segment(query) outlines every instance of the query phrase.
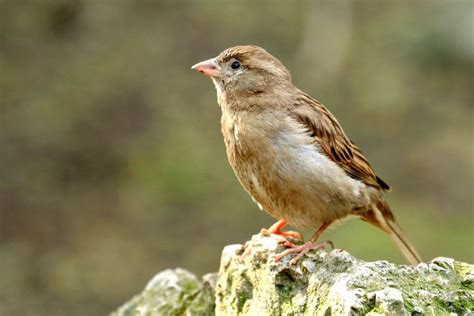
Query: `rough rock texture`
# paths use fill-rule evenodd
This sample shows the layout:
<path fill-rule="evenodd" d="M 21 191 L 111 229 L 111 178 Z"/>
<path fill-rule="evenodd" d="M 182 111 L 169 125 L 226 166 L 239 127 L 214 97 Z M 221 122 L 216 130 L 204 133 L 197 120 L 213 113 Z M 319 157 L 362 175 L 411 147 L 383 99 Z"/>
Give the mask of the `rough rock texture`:
<path fill-rule="evenodd" d="M 392 264 L 385 261 L 366 262 L 355 259 L 345 251 L 336 249 L 329 253 L 322 251 L 312 252 L 295 267 L 288 266 L 289 257 L 276 263 L 273 258 L 274 254 L 283 250 L 276 236 L 255 235 L 248 244 L 246 256 L 242 256 L 244 249 L 242 245 L 227 246 L 223 251 L 219 273 L 207 275 L 200 282 L 193 274 L 181 269 L 163 271 L 152 279 L 143 292 L 118 309 L 113 315 L 302 315 L 437 315 L 454 314 L 463 315 L 472 313 L 474 309 L 474 266 L 447 258 L 438 258 L 414 267 Z"/>
<path fill-rule="evenodd" d="M 214 315 L 215 305 L 215 295 L 214 290 L 216 282 L 216 274 L 208 274 L 203 277 L 201 281 L 193 274 L 181 268 L 178 268 L 173 270 L 169 269 L 159 273 L 148 283 L 143 292 L 133 298 L 118 309 L 110 316 L 153 315 Z"/>

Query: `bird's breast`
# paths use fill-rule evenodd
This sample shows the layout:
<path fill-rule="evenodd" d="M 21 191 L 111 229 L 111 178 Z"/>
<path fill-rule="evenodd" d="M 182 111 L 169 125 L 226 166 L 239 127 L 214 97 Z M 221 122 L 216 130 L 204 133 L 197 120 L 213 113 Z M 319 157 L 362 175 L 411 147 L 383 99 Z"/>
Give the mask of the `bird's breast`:
<path fill-rule="evenodd" d="M 271 115 L 246 117 L 245 115 L 223 116 L 222 123 L 222 130 L 224 137 L 229 161 L 240 182 L 257 203 L 261 204 L 266 211 L 276 218 L 286 218 L 293 226 L 312 228 L 325 221 L 332 220 L 342 217 L 363 202 L 362 183 L 349 177 L 337 164 L 329 159 L 319 148 L 318 144 L 307 134 L 305 130 L 286 117 L 276 117 Z"/>

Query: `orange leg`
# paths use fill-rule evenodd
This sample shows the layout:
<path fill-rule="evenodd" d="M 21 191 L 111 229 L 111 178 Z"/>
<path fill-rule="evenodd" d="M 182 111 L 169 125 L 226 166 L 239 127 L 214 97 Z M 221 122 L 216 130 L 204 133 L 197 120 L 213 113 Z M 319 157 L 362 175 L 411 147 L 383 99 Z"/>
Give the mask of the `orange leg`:
<path fill-rule="evenodd" d="M 281 231 L 281 229 L 287 225 L 287 221 L 283 219 L 281 219 L 270 227 L 270 228 L 266 229 L 262 229 L 261 233 L 266 234 L 274 234 L 286 237 L 303 240 L 303 236 L 299 233 L 294 231 Z"/>
<path fill-rule="evenodd" d="M 303 256 L 307 254 L 310 250 L 317 249 L 322 249 L 330 245 L 333 247 L 332 241 L 317 242 L 321 234 L 328 228 L 331 223 L 325 223 L 320 227 L 309 241 L 302 245 L 296 245 L 290 242 L 285 242 L 284 245 L 290 248 L 275 256 L 275 261 L 279 261 L 284 257 L 288 255 L 294 253 L 298 254 L 290 261 L 290 265 L 294 265 L 298 263 Z"/>
<path fill-rule="evenodd" d="M 281 219 L 271 226 L 270 228 L 266 229 L 265 228 L 261 229 L 260 234 L 264 236 L 268 236 L 271 234 L 278 235 L 276 236 L 281 236 L 279 242 L 284 244 L 286 245 L 293 244 L 286 239 L 286 237 L 294 239 L 303 240 L 303 236 L 299 233 L 294 231 L 281 231 L 281 229 L 287 225 L 287 221 L 283 219 Z M 251 248 L 247 246 L 247 242 L 244 246 L 245 252 L 244 250 L 243 257 L 245 257 L 251 253 Z"/>

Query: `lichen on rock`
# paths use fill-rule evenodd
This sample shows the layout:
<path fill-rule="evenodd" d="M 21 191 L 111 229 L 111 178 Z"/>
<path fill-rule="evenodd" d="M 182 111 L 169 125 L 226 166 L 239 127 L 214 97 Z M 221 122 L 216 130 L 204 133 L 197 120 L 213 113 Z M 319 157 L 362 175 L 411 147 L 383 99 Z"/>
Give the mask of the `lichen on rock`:
<path fill-rule="evenodd" d="M 213 315 L 215 307 L 214 295 L 214 291 L 216 280 L 216 274 L 207 274 L 200 280 L 193 274 L 181 268 L 163 270 L 153 277 L 146 286 L 143 292 L 133 298 L 115 311 L 111 316 L 125 316 L 140 315 L 144 316 L 161 315 L 179 316 L 182 315 Z"/>
<path fill-rule="evenodd" d="M 366 262 L 354 258 L 348 252 L 336 249 L 328 253 L 324 251 L 312 251 L 295 266 L 288 265 L 291 258 L 284 258 L 279 262 L 275 262 L 274 255 L 284 249 L 277 236 L 272 235 L 266 236 L 256 235 L 245 245 L 232 245 L 224 248 L 218 274 L 207 275 L 200 282 L 193 274 L 181 269 L 163 271 L 153 278 L 142 293 L 117 310 L 114 315 L 310 315 L 442 315 L 449 314 L 464 315 L 474 312 L 474 266 L 448 258 L 437 258 L 428 263 L 422 263 L 416 266 L 396 265 L 386 261 Z"/>

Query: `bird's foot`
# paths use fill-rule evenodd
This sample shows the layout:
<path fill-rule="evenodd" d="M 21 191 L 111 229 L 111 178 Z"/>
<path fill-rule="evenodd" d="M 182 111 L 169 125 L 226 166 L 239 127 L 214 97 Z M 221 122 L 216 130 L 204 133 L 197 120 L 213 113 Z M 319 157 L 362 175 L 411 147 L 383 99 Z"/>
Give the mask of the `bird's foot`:
<path fill-rule="evenodd" d="M 283 237 L 281 240 L 281 242 L 285 242 L 287 241 L 286 238 L 290 238 L 299 240 L 303 240 L 303 236 L 299 232 L 293 231 L 283 231 L 277 230 L 279 231 L 273 231 L 269 229 L 263 228 L 262 228 L 260 232 L 261 235 L 264 236 L 269 236 L 272 234 L 277 235 Z"/>
<path fill-rule="evenodd" d="M 244 258 L 248 256 L 252 253 L 252 250 L 249 244 L 249 241 L 245 242 L 243 246 L 244 252 L 242 254 L 242 258 Z"/>
<path fill-rule="evenodd" d="M 280 220 L 274 224 L 269 228 L 267 229 L 263 228 L 259 233 L 263 236 L 268 236 L 271 234 L 278 235 L 284 237 L 300 240 L 303 240 L 303 236 L 299 232 L 291 231 L 282 231 L 281 229 L 287 224 L 285 220 Z M 282 239 L 282 241 L 286 241 L 286 239 Z"/>
<path fill-rule="evenodd" d="M 327 246 L 331 246 L 331 248 L 334 248 L 333 243 L 330 241 L 317 242 L 309 241 L 302 245 L 296 245 L 288 241 L 284 242 L 284 246 L 290 248 L 274 256 L 275 261 L 278 261 L 289 254 L 296 253 L 296 256 L 288 263 L 291 265 L 296 265 L 301 259 L 305 255 L 311 250 L 316 249 L 323 249 L 327 247 Z"/>
<path fill-rule="evenodd" d="M 287 225 L 286 220 L 280 218 L 280 220 L 267 229 L 263 228 L 260 232 L 260 235 L 266 237 L 273 235 L 277 237 L 279 243 L 288 244 L 293 244 L 287 238 L 303 241 L 303 237 L 300 233 L 293 231 L 282 231 L 281 229 Z M 243 247 L 245 249 L 242 255 L 243 259 L 252 253 L 252 248 L 247 244 L 250 242 L 246 242 Z"/>

